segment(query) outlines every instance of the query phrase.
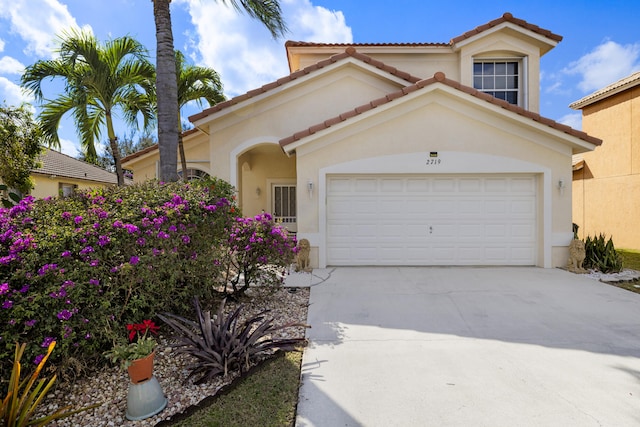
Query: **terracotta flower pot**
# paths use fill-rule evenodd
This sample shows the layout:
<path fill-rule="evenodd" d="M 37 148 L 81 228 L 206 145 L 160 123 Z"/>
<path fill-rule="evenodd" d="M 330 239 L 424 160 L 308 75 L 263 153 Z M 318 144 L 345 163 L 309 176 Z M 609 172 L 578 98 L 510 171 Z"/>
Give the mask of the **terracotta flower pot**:
<path fill-rule="evenodd" d="M 155 355 L 155 351 L 143 358 L 134 360 L 128 368 L 128 373 L 130 377 L 131 382 L 134 384 L 142 383 L 152 378 L 153 372 L 153 364 Z"/>

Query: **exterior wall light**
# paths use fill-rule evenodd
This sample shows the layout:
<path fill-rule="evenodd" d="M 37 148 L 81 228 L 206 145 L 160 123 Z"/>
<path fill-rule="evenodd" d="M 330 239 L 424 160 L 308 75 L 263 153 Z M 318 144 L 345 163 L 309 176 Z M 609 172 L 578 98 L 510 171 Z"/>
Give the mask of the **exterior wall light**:
<path fill-rule="evenodd" d="M 309 195 L 310 199 L 311 198 L 313 194 L 314 184 L 310 179 L 307 183 L 307 188 Z"/>

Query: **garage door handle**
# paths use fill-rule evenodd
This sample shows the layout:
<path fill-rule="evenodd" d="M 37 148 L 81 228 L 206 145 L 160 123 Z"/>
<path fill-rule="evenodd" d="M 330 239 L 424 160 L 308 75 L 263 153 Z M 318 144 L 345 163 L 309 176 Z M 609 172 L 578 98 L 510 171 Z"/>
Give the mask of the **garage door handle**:
<path fill-rule="evenodd" d="M 429 234 L 432 234 L 433 230 L 432 226 L 429 226 Z"/>

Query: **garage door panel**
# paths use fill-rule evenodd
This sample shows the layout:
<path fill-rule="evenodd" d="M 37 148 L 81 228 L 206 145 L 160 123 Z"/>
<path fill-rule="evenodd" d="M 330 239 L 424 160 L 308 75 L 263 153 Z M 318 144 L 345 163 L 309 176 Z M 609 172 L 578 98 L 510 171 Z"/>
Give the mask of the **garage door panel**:
<path fill-rule="evenodd" d="M 537 250 L 537 204 L 535 176 L 509 175 L 432 175 L 354 176 L 328 176 L 327 184 L 327 264 L 332 265 L 535 265 Z"/>

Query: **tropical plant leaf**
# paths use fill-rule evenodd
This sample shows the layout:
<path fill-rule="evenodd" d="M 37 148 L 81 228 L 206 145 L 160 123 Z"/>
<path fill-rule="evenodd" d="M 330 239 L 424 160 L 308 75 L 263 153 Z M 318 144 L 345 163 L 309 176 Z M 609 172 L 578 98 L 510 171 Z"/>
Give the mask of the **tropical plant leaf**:
<path fill-rule="evenodd" d="M 187 367 L 190 371 L 188 379 L 193 378 L 196 384 L 203 383 L 219 375 L 227 376 L 230 371 L 239 370 L 241 373 L 248 369 L 253 361 L 262 354 L 276 349 L 291 351 L 305 342 L 305 338 L 273 339 L 270 335 L 279 330 L 291 327 L 308 327 L 308 325 L 297 323 L 275 326 L 274 319 L 264 317 L 270 310 L 265 310 L 243 321 L 239 321 L 244 305 L 239 306 L 228 315 L 224 314 L 226 299 L 221 302 L 213 319 L 209 310 L 203 311 L 196 297 L 194 305 L 197 322 L 168 312 L 157 316 L 176 333 L 178 347 L 175 353 L 191 355 L 197 361 Z"/>

